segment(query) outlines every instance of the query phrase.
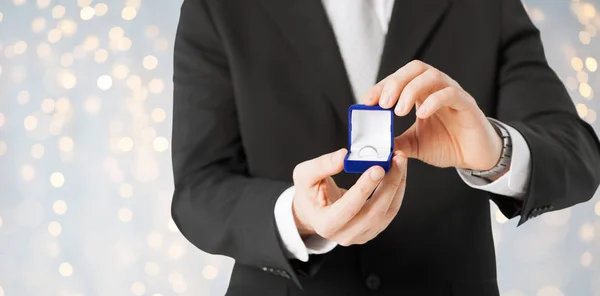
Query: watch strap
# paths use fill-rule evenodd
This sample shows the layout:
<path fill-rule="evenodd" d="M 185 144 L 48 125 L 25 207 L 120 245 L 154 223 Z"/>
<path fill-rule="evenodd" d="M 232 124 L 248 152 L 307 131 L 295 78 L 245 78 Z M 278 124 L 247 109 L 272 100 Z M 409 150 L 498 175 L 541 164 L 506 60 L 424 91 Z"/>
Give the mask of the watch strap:
<path fill-rule="evenodd" d="M 502 139 L 503 147 L 502 148 L 501 155 L 496 165 L 492 168 L 488 170 L 480 170 L 462 169 L 458 169 L 463 173 L 469 175 L 478 177 L 486 179 L 491 179 L 503 173 L 510 164 L 512 156 L 512 143 L 510 135 L 507 129 L 501 125 L 494 122 L 491 119 L 490 122 L 498 134 Z"/>

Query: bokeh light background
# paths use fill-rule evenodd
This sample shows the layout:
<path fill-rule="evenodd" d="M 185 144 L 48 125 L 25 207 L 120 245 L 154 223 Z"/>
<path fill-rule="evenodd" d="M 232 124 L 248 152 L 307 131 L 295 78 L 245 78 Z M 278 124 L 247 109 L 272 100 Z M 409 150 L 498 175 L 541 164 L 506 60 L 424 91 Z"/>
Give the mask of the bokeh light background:
<path fill-rule="evenodd" d="M 90 295 L 224 295 L 234 260 L 204 253 L 186 242 L 170 218 L 170 202 L 173 189 L 170 158 L 172 49 L 181 1 L 146 0 L 0 0 L 0 296 L 56 295 L 61 296 Z M 516 221 L 508 221 L 491 205 L 502 296 L 521 296 L 600 295 L 600 201 L 596 198 L 589 203 L 542 216 L 516 229 Z M 598 128 L 600 80 L 597 61 L 600 57 L 600 1 L 528 0 L 526 4 L 530 15 L 542 32 L 549 61 L 570 91 L 580 116 Z"/>

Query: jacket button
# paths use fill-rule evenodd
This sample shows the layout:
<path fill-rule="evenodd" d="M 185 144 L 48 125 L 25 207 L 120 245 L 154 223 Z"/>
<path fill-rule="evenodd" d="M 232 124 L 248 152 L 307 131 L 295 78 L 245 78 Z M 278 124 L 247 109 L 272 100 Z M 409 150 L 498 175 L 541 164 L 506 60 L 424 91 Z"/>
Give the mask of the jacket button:
<path fill-rule="evenodd" d="M 371 275 L 368 275 L 365 282 L 368 289 L 372 290 L 376 290 L 380 287 L 381 283 L 381 281 L 380 277 L 374 274 L 369 274 Z"/>

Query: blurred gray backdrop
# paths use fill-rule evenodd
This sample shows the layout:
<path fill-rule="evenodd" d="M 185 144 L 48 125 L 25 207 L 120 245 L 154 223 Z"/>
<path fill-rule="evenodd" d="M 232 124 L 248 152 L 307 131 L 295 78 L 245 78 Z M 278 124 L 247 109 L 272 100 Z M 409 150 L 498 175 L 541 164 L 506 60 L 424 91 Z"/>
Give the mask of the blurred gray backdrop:
<path fill-rule="evenodd" d="M 151 295 L 224 295 L 234 260 L 207 254 L 195 248 L 184 239 L 170 218 L 170 201 L 173 188 L 170 158 L 172 48 L 181 0 L 0 0 L 0 296 Z M 491 205 L 502 296 L 600 296 L 600 204 L 598 195 L 591 202 L 537 218 L 516 229 L 516 221 L 508 221 Z M 549 61 L 569 89 L 580 116 L 598 128 L 600 78 L 597 61 L 600 57 L 600 0 L 527 0 L 526 4 L 531 17 L 542 31 Z"/>

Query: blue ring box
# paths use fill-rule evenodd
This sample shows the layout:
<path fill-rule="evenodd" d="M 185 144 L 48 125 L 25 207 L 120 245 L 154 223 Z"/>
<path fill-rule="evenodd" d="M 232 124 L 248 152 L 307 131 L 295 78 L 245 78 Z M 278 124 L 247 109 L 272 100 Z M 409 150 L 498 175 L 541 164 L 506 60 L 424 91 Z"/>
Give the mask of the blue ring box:
<path fill-rule="evenodd" d="M 381 166 L 386 172 L 390 169 L 393 152 L 394 138 L 394 114 L 392 109 L 385 109 L 378 106 L 369 106 L 361 104 L 350 105 L 348 112 L 348 152 L 344 160 L 344 171 L 348 173 L 362 173 L 372 166 Z M 371 153 L 363 153 L 364 150 Z M 373 153 L 375 149 L 377 152 Z"/>

